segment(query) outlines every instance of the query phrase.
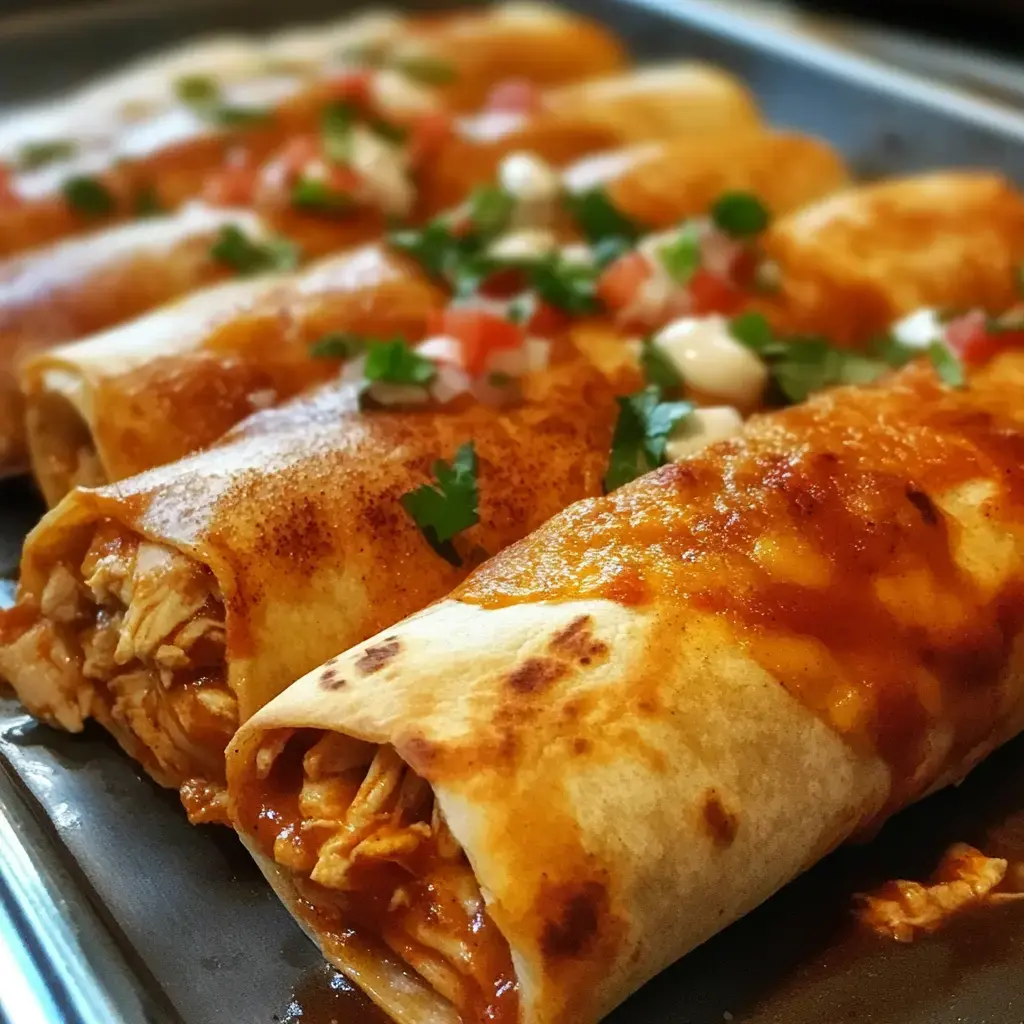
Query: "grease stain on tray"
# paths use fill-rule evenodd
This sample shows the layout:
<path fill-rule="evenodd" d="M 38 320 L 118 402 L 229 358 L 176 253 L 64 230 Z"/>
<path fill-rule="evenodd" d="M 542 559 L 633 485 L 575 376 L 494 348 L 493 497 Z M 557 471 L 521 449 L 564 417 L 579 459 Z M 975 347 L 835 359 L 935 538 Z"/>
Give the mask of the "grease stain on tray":
<path fill-rule="evenodd" d="M 378 1010 L 339 972 L 325 965 L 320 965 L 306 972 L 297 986 L 287 1007 L 280 1013 L 273 1015 L 274 1024 L 387 1024 L 387 1017 Z"/>

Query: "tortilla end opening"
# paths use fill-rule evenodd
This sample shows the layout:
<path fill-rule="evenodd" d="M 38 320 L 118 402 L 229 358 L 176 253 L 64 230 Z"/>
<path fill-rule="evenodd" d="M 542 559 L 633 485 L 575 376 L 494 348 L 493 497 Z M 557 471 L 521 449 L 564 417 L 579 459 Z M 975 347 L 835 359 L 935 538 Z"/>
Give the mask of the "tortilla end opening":
<path fill-rule="evenodd" d="M 93 436 L 77 396 L 62 389 L 48 388 L 28 397 L 26 404 L 26 428 L 29 453 L 34 472 L 48 506 L 52 507 L 77 486 L 96 487 L 108 483 Z"/>

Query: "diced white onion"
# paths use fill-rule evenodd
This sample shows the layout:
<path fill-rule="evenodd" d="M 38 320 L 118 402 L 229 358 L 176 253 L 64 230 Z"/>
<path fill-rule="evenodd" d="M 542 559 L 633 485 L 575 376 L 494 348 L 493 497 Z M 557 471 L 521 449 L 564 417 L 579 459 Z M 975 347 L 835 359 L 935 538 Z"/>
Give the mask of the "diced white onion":
<path fill-rule="evenodd" d="M 527 353 L 524 344 L 512 349 L 504 349 L 494 352 L 490 357 L 487 364 L 487 374 L 499 373 L 507 376 L 518 377 L 524 375 L 528 368 Z"/>
<path fill-rule="evenodd" d="M 363 354 L 343 364 L 341 371 L 341 380 L 348 382 L 362 382 L 365 378 L 365 368 L 366 358 Z"/>
<path fill-rule="evenodd" d="M 758 356 L 731 336 L 726 319 L 719 315 L 700 318 L 683 318 L 672 322 L 655 336 L 654 343 L 672 362 L 680 372 L 685 385 L 699 392 L 718 398 L 731 405 L 746 409 L 758 405 L 769 378 L 767 368 Z"/>
<path fill-rule="evenodd" d="M 431 113 L 440 109 L 441 105 L 436 94 L 402 74 L 390 69 L 379 69 L 373 75 L 371 81 L 371 99 L 374 106 L 385 114 L 411 115 Z"/>
<path fill-rule="evenodd" d="M 374 197 L 381 210 L 390 215 L 399 217 L 407 215 L 415 203 L 415 190 L 404 165 L 404 156 L 401 148 L 385 140 L 362 125 L 357 125 L 352 132 L 351 155 L 351 166 Z"/>
<path fill-rule="evenodd" d="M 590 246 L 583 243 L 572 243 L 561 247 L 560 256 L 563 263 L 575 266 L 591 266 L 594 262 L 594 253 Z"/>
<path fill-rule="evenodd" d="M 926 308 L 917 311 L 903 318 L 893 326 L 892 333 L 898 342 L 911 348 L 926 349 L 934 342 L 945 340 L 945 327 L 939 319 L 936 309 Z"/>
<path fill-rule="evenodd" d="M 277 391 L 271 388 L 266 388 L 251 392 L 247 397 L 251 407 L 257 410 L 262 410 L 270 407 L 277 401 Z"/>
<path fill-rule="evenodd" d="M 425 388 L 417 385 L 390 383 L 392 382 L 375 381 L 367 388 L 367 395 L 376 402 L 385 406 L 408 405 L 422 405 L 429 401 L 430 395 Z"/>
<path fill-rule="evenodd" d="M 742 243 L 709 225 L 700 235 L 700 244 L 701 266 L 710 273 L 725 280 L 731 280 L 737 258 L 742 252 L 744 247 Z"/>
<path fill-rule="evenodd" d="M 527 371 L 533 373 L 546 369 L 550 362 L 551 343 L 544 339 L 528 337 L 524 344 Z"/>
<path fill-rule="evenodd" d="M 535 227 L 510 231 L 496 239 L 488 248 L 488 254 L 496 259 L 519 260 L 540 259 L 557 249 L 558 243 L 554 232 L 547 228 Z"/>
<path fill-rule="evenodd" d="M 502 188 L 516 200 L 516 209 L 513 216 L 513 224 L 520 227 L 537 226 L 549 223 L 554 211 L 554 207 L 561 193 L 561 180 L 556 171 L 542 159 L 529 152 L 514 152 L 503 160 L 499 170 L 499 182 Z"/>
<path fill-rule="evenodd" d="M 422 342 L 415 347 L 416 353 L 437 363 L 461 366 L 463 355 L 463 347 L 457 339 L 443 335 L 438 335 Z"/>
<path fill-rule="evenodd" d="M 699 451 L 711 443 L 737 435 L 743 429 L 743 419 L 738 410 L 730 406 L 717 406 L 697 409 L 679 424 L 668 441 L 666 447 L 666 456 L 669 461 L 679 461 Z"/>
<path fill-rule="evenodd" d="M 435 401 L 441 404 L 445 404 L 462 394 L 469 392 L 472 384 L 470 377 L 459 367 L 451 363 L 443 362 L 438 365 L 437 373 L 431 384 L 430 392 Z"/>

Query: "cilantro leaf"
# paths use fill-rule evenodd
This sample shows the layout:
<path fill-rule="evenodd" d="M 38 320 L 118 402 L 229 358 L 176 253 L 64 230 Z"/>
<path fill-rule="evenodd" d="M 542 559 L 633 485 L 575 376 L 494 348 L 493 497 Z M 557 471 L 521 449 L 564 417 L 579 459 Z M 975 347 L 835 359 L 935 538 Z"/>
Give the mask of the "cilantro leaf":
<path fill-rule="evenodd" d="M 203 75 L 186 75 L 175 81 L 175 92 L 179 99 L 194 111 L 197 116 L 210 123 L 222 127 L 242 127 L 267 120 L 272 116 L 266 108 L 245 107 L 224 103 L 221 84 L 214 77 Z"/>
<path fill-rule="evenodd" d="M 391 245 L 413 257 L 434 278 L 447 279 L 461 258 L 466 248 L 464 242 L 454 235 L 448 225 L 438 218 L 419 229 L 404 230 L 393 232 L 388 236 Z"/>
<path fill-rule="evenodd" d="M 767 319 L 763 314 L 756 312 L 748 312 L 732 318 L 729 323 L 729 333 L 737 340 L 757 354 L 763 356 L 771 354 L 773 350 L 779 350 L 779 344 Z"/>
<path fill-rule="evenodd" d="M 231 105 L 220 105 L 207 111 L 207 119 L 214 125 L 226 128 L 239 128 L 267 122 L 272 119 L 272 112 L 266 108 Z"/>
<path fill-rule="evenodd" d="M 309 345 L 309 355 L 314 358 L 325 358 L 345 360 L 351 359 L 363 353 L 366 348 L 367 340 L 352 332 L 335 331 L 327 333 Z"/>
<path fill-rule="evenodd" d="M 133 213 L 135 217 L 142 218 L 160 215 L 165 212 L 165 208 L 155 187 L 151 184 L 147 184 L 140 187 L 135 194 L 133 201 Z"/>
<path fill-rule="evenodd" d="M 603 188 L 597 187 L 580 192 L 566 194 L 565 205 L 587 240 L 593 244 L 605 242 L 610 239 L 624 240 L 628 243 L 635 242 L 644 231 L 643 227 L 617 209 L 611 201 Z"/>
<path fill-rule="evenodd" d="M 26 143 L 20 148 L 17 160 L 17 165 L 20 170 L 35 170 L 60 160 L 67 160 L 74 156 L 78 149 L 77 144 L 70 140 L 53 140 Z"/>
<path fill-rule="evenodd" d="M 452 542 L 454 536 L 479 522 L 479 496 L 477 476 L 478 464 L 473 441 L 459 447 L 450 465 L 439 459 L 432 467 L 437 483 L 424 485 L 400 497 L 400 504 L 416 523 L 434 550 L 453 565 L 459 566 L 463 563 Z"/>
<path fill-rule="evenodd" d="M 721 196 L 711 207 L 711 217 L 715 225 L 726 234 L 736 238 L 750 238 L 763 232 L 769 224 L 770 216 L 767 209 L 757 196 L 748 192 L 728 192 Z"/>
<path fill-rule="evenodd" d="M 898 340 L 896 336 L 890 333 L 876 338 L 868 347 L 872 355 L 886 363 L 890 367 L 896 369 L 901 367 L 913 359 L 918 357 L 923 353 L 920 348 L 908 345 Z"/>
<path fill-rule="evenodd" d="M 700 266 L 701 260 L 700 240 L 695 226 L 691 223 L 684 227 L 676 238 L 658 250 L 658 257 L 668 274 L 679 284 L 686 284 Z"/>
<path fill-rule="evenodd" d="M 557 252 L 534 263 L 528 270 L 529 283 L 539 298 L 557 308 L 573 315 L 584 315 L 597 312 L 600 307 L 597 298 L 597 282 L 598 272 L 596 267 L 564 260 Z"/>
<path fill-rule="evenodd" d="M 324 181 L 318 178 L 300 177 L 291 188 L 289 195 L 290 201 L 295 208 L 320 213 L 340 213 L 348 211 L 352 206 L 352 197 L 345 193 L 334 189 Z"/>
<path fill-rule="evenodd" d="M 366 380 L 398 384 L 405 384 L 425 386 L 433 379 L 437 371 L 435 363 L 412 350 L 403 338 L 396 338 L 391 340 L 370 342 L 367 347 L 364 374 Z"/>
<path fill-rule="evenodd" d="M 474 189 L 469 198 L 469 215 L 474 228 L 482 235 L 490 237 L 497 235 L 507 227 L 515 205 L 515 200 L 508 192 L 496 185 L 484 185 Z"/>
<path fill-rule="evenodd" d="M 682 375 L 669 357 L 655 344 L 653 336 L 648 336 L 642 340 L 640 363 L 646 380 L 649 385 L 654 385 L 666 392 L 676 391 L 682 387 L 683 383 Z"/>
<path fill-rule="evenodd" d="M 769 362 L 772 377 L 785 398 L 791 402 L 801 402 L 813 392 L 829 387 L 844 384 L 867 384 L 876 380 L 892 367 L 878 359 L 834 347 L 823 339 L 792 339 L 787 345 L 785 353 Z"/>
<path fill-rule="evenodd" d="M 372 118 L 367 121 L 369 129 L 383 140 L 392 144 L 399 145 L 407 141 L 409 137 L 409 129 L 381 118 Z"/>
<path fill-rule="evenodd" d="M 676 426 L 693 412 L 694 404 L 684 401 L 663 402 L 661 388 L 650 386 L 638 393 L 617 399 L 619 406 L 619 415 L 613 435 L 610 460 L 604 482 L 605 490 L 610 491 L 664 464 L 667 441 Z"/>
<path fill-rule="evenodd" d="M 83 175 L 70 177 L 64 181 L 61 187 L 63 195 L 70 206 L 77 212 L 86 216 L 99 217 L 110 215 L 114 211 L 116 204 L 113 194 L 98 178 Z"/>
<path fill-rule="evenodd" d="M 439 58 L 424 55 L 422 56 L 400 58 L 393 61 L 393 69 L 414 80 L 429 85 L 439 85 L 448 84 L 457 80 L 457 73 L 454 65 Z"/>
<path fill-rule="evenodd" d="M 297 268 L 301 255 L 299 247 L 288 239 L 281 237 L 270 238 L 262 242 L 253 241 L 236 225 L 225 225 L 220 231 L 210 250 L 212 258 L 232 268 L 240 275 L 247 276 L 274 271 L 287 271 Z"/>
<path fill-rule="evenodd" d="M 927 350 L 927 354 L 941 380 L 948 385 L 955 388 L 961 388 L 965 386 L 965 377 L 962 365 L 954 352 L 943 343 L 938 341 L 932 343 Z"/>
<path fill-rule="evenodd" d="M 179 100 L 191 107 L 208 106 L 219 102 L 221 95 L 221 86 L 215 78 L 205 75 L 194 74 L 179 77 L 174 84 L 174 91 Z"/>
<path fill-rule="evenodd" d="M 321 135 L 323 150 L 327 157 L 335 163 L 343 164 L 351 161 L 353 138 L 352 132 L 356 117 L 356 109 L 350 104 L 343 101 L 326 105 L 321 116 Z"/>

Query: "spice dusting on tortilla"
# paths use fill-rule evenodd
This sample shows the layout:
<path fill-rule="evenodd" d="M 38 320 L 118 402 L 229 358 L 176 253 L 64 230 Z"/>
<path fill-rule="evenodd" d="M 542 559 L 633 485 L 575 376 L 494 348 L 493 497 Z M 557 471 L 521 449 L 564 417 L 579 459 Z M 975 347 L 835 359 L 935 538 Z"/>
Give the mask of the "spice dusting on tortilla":
<path fill-rule="evenodd" d="M 366 648 L 363 653 L 356 662 L 356 668 L 365 675 L 370 675 L 380 670 L 400 652 L 401 644 L 397 637 L 388 637 L 379 643 Z"/>

